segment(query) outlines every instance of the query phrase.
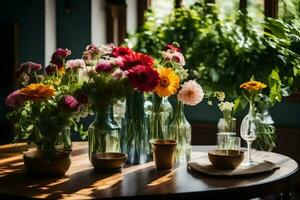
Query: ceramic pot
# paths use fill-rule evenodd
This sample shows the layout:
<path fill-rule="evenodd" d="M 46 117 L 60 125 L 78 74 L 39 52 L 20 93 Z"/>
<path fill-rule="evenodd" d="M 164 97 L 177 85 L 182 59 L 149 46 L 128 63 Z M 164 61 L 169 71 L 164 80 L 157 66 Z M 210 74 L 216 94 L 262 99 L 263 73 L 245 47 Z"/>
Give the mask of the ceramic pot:
<path fill-rule="evenodd" d="M 24 164 L 26 169 L 31 175 L 39 177 L 59 177 L 64 176 L 70 167 L 71 163 L 71 156 L 70 158 L 71 151 L 57 151 L 53 154 L 47 154 L 44 152 L 40 150 L 34 150 L 36 151 L 31 151 L 24 154 L 23 158 L 24 160 Z"/>

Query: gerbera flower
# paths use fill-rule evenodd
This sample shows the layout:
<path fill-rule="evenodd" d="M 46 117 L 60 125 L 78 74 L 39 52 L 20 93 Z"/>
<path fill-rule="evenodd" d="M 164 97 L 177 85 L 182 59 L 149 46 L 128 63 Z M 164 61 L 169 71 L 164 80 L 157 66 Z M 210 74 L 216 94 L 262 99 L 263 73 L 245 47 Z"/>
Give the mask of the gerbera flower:
<path fill-rule="evenodd" d="M 143 65 L 138 65 L 132 68 L 133 69 L 128 70 L 128 74 L 127 74 L 129 82 L 130 82 L 133 87 L 134 88 L 139 90 L 145 92 L 153 91 L 157 85 L 159 80 L 159 75 L 157 71 L 151 67 Z"/>
<path fill-rule="evenodd" d="M 133 54 L 125 55 L 123 58 L 123 66 L 120 66 L 123 71 L 128 70 L 138 65 L 143 65 L 149 67 L 153 67 L 153 62 L 154 64 L 153 58 L 145 54 L 139 53 L 131 53 Z"/>
<path fill-rule="evenodd" d="M 29 98 L 29 99 L 36 100 L 45 99 L 55 95 L 55 90 L 52 85 L 36 84 L 31 84 L 26 87 L 21 89 L 20 90 L 20 94 L 21 94 Z"/>
<path fill-rule="evenodd" d="M 193 106 L 199 103 L 203 100 L 204 94 L 202 87 L 195 81 L 194 80 L 190 80 L 190 81 L 185 82 L 180 90 L 177 95 L 178 100 L 183 102 L 185 104 Z"/>
<path fill-rule="evenodd" d="M 132 49 L 131 49 L 127 47 L 122 47 L 122 46 L 120 47 L 114 47 L 112 52 L 112 56 L 115 57 L 122 57 L 126 55 L 129 55 L 133 53 Z"/>
<path fill-rule="evenodd" d="M 250 92 L 254 92 L 259 91 L 267 87 L 267 85 L 261 82 L 257 81 L 250 81 L 246 82 L 240 85 L 240 88 L 245 89 Z"/>
<path fill-rule="evenodd" d="M 157 87 L 156 85 L 155 91 L 158 96 L 163 97 L 172 95 L 176 92 L 179 87 L 180 78 L 179 77 L 175 72 L 174 69 L 161 67 L 162 68 L 158 68 L 159 77 L 159 81 Z"/>

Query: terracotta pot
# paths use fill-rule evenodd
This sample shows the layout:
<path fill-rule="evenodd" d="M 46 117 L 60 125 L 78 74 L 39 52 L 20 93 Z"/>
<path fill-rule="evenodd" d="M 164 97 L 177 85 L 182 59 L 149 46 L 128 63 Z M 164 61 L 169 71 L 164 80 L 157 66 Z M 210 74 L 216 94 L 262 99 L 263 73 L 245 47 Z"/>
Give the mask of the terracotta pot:
<path fill-rule="evenodd" d="M 174 155 L 176 147 L 176 141 L 174 140 L 166 140 L 156 139 L 158 140 L 153 140 L 151 141 L 153 153 L 153 155 L 155 163 L 157 169 L 171 169 L 174 162 Z"/>
<path fill-rule="evenodd" d="M 24 160 L 24 164 L 26 169 L 31 175 L 39 177 L 59 177 L 64 176 L 70 167 L 71 163 L 71 156 L 70 158 L 71 151 L 56 151 L 52 158 L 46 157 L 45 153 L 43 151 L 39 150 L 34 150 L 36 151 L 31 151 L 24 154 L 23 158 Z"/>

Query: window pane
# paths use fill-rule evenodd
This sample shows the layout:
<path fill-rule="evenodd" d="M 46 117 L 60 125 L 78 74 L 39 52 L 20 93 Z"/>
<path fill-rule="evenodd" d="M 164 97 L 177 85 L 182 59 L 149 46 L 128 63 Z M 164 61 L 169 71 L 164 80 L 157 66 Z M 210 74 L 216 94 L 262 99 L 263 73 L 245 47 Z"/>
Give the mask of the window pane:
<path fill-rule="evenodd" d="M 151 7 L 157 15 L 160 19 L 161 18 L 169 14 L 172 10 L 174 6 L 174 0 L 152 0 L 151 3 Z"/>

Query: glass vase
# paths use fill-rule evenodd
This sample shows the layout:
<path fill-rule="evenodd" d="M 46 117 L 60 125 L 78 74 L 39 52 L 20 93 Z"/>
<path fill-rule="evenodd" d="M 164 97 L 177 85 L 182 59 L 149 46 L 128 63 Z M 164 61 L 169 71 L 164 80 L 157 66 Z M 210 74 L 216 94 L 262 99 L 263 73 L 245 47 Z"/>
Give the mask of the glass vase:
<path fill-rule="evenodd" d="M 102 109 L 99 109 L 96 111 L 95 118 L 94 122 L 89 126 L 88 130 L 89 152 L 89 158 L 91 158 L 93 153 L 94 154 L 108 152 L 120 152 L 120 128 L 117 123 L 116 123 L 112 117 L 113 115 L 111 106 L 103 106 Z"/>
<path fill-rule="evenodd" d="M 148 162 L 150 157 L 150 152 L 149 135 L 145 125 L 146 117 L 144 110 L 144 94 L 136 90 L 132 95 L 128 96 L 126 100 L 126 107 L 125 116 L 122 121 L 121 138 L 121 146 L 122 152 L 128 154 L 128 158 L 127 163 L 132 164 L 142 164 Z"/>
<path fill-rule="evenodd" d="M 177 143 L 175 155 L 175 162 L 179 164 L 185 163 L 189 161 L 191 157 L 191 144 L 190 146 L 191 138 L 191 126 L 187 120 L 184 114 L 184 106 L 182 102 L 178 101 L 176 101 L 173 108 L 173 116 L 171 122 L 169 123 L 168 130 L 168 134 L 166 138 L 167 139 L 172 139 L 177 141 Z"/>
<path fill-rule="evenodd" d="M 59 133 L 58 138 L 57 138 L 55 146 L 55 149 L 60 150 L 72 150 L 72 149 L 71 132 L 70 127 L 66 127 L 60 132 Z"/>
<path fill-rule="evenodd" d="M 251 146 L 253 142 L 256 138 L 257 136 L 258 124 L 261 123 L 261 122 L 257 114 L 256 108 L 254 103 L 253 101 L 249 101 L 249 111 L 247 115 L 243 118 L 241 125 L 240 132 L 241 136 L 247 143 L 247 157 L 245 161 L 243 162 L 243 166 L 248 167 L 252 166 L 256 164 L 256 162 L 252 160 L 251 153 Z"/>
<path fill-rule="evenodd" d="M 230 117 L 232 118 L 220 118 L 217 125 L 218 128 L 218 132 L 221 133 L 228 132 L 232 133 L 236 133 L 236 118 Z"/>
<path fill-rule="evenodd" d="M 172 115 L 172 107 L 170 103 L 169 102 L 167 97 L 160 97 L 156 94 L 152 94 L 151 97 L 151 102 L 149 102 L 149 100 L 145 102 L 145 113 L 146 111 L 148 121 L 147 126 L 148 131 L 150 135 L 150 140 L 153 139 L 164 139 L 166 136 L 168 128 L 168 125 L 171 119 Z"/>

